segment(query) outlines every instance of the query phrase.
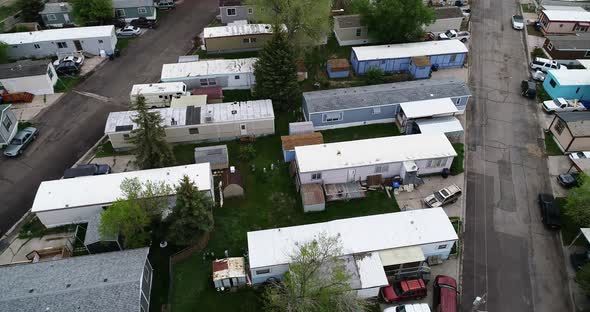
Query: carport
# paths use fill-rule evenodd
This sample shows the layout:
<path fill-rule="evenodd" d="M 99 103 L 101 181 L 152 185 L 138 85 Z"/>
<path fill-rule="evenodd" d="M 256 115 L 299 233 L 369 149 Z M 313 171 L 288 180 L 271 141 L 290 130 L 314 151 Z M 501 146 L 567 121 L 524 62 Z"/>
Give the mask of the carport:
<path fill-rule="evenodd" d="M 424 119 L 419 119 L 415 121 L 420 133 L 426 134 L 437 133 L 443 132 L 451 142 L 458 142 L 463 135 L 464 131 L 463 127 L 460 122 L 456 117 L 452 116 L 446 116 L 448 117 L 443 117 Z"/>
<path fill-rule="evenodd" d="M 426 258 L 421 247 L 417 246 L 409 246 L 405 247 L 397 248 L 379 251 L 381 262 L 387 276 L 394 280 L 402 279 L 406 276 L 413 275 L 420 271 L 429 271 L 424 263 Z"/>
<path fill-rule="evenodd" d="M 453 116 L 459 112 L 454 102 L 449 98 L 441 98 L 439 99 L 434 99 L 401 103 L 399 112 L 396 117 L 396 123 L 403 134 L 410 134 L 417 133 L 418 130 L 415 124 L 415 120 L 423 118 L 428 118 L 448 116 Z"/>

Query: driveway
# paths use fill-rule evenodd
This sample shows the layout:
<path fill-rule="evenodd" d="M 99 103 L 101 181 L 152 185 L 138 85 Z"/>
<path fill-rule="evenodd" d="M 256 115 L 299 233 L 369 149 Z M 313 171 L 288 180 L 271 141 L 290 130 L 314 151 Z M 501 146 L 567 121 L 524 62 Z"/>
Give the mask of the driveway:
<path fill-rule="evenodd" d="M 65 169 L 74 164 L 103 134 L 104 125 L 109 112 L 128 109 L 131 86 L 137 83 L 158 82 L 160 75 L 162 64 L 176 62 L 179 55 L 184 55 L 191 47 L 191 41 L 218 12 L 218 0 L 185 0 L 176 9 L 159 15 L 161 24 L 157 30 L 151 30 L 139 38 L 133 40 L 118 59 L 108 62 L 60 100 L 38 116 L 33 122 L 40 130 L 40 136 L 27 150 L 23 156 L 17 159 L 0 158 L 0 235 L 6 232 L 31 206 L 38 187 L 41 181 L 59 178 Z"/>
<path fill-rule="evenodd" d="M 518 12 L 516 1 L 509 0 L 489 1 L 473 1 L 472 12 L 472 36 L 470 56 L 470 85 L 473 96 L 467 113 L 466 214 L 462 287 L 462 311 L 472 311 L 472 303 L 475 297 L 486 295 L 487 303 L 477 308 L 482 311 L 571 311 L 570 296 L 567 288 L 563 257 L 558 236 L 542 226 L 539 210 L 536 201 L 537 194 L 542 191 L 550 191 L 547 166 L 543 151 L 542 136 L 535 103 L 519 96 L 519 82 L 527 77 L 527 62 L 522 32 L 512 30 L 510 26 L 510 16 Z"/>

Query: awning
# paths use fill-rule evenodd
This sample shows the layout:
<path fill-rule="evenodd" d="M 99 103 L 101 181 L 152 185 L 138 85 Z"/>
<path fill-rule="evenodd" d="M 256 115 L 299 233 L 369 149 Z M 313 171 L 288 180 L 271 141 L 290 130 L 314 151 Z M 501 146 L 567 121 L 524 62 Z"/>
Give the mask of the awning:
<path fill-rule="evenodd" d="M 444 115 L 452 115 L 458 112 L 458 110 L 453 102 L 450 98 L 441 98 L 439 99 L 434 99 L 419 101 L 408 102 L 400 103 L 400 106 L 404 113 L 407 119 L 413 119 L 427 117 L 434 117 Z"/>
<path fill-rule="evenodd" d="M 421 133 L 425 134 L 434 133 L 444 133 L 463 132 L 463 128 L 460 122 L 456 117 L 452 116 L 442 117 L 427 119 L 418 119 L 414 121 L 418 126 Z"/>
<path fill-rule="evenodd" d="M 426 260 L 424 254 L 421 248 L 417 246 L 409 246 L 411 247 L 406 247 L 391 249 L 378 252 L 383 266 L 387 266 L 400 264 L 417 262 Z"/>

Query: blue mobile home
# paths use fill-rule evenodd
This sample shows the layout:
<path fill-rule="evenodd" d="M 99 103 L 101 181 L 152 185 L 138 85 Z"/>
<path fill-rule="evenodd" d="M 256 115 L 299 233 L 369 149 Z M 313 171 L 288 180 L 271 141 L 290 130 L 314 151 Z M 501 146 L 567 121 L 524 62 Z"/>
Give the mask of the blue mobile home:
<path fill-rule="evenodd" d="M 43 11 L 40 11 L 39 14 L 43 22 L 46 27 L 62 27 L 65 25 L 69 25 L 73 24 L 73 19 L 71 13 L 72 9 L 68 2 L 60 2 L 58 3 L 45 3 Z"/>
<path fill-rule="evenodd" d="M 149 20 L 156 20 L 157 15 L 157 11 L 154 4 L 154 0 L 113 0 L 112 3 L 115 15 L 116 18 L 124 20 L 125 22 L 129 22 L 133 20 L 138 18 L 143 17 Z"/>
<path fill-rule="evenodd" d="M 450 98 L 456 106 L 459 114 L 464 112 L 469 98 L 471 95 L 468 87 L 464 81 L 456 79 L 430 79 L 357 87 L 307 92 L 303 92 L 303 100 L 302 107 L 305 119 L 312 122 L 316 130 L 357 126 L 369 124 L 394 122 L 399 110 L 399 103 L 422 101 L 431 99 Z"/>
<path fill-rule="evenodd" d="M 354 72 L 358 75 L 362 75 L 373 66 L 381 69 L 386 73 L 408 72 L 410 69 L 413 57 L 425 56 L 429 59 L 431 66 L 441 68 L 453 68 L 462 67 L 466 59 L 468 50 L 464 43 L 457 40 L 443 40 L 439 41 L 432 41 L 412 43 L 397 44 L 374 46 L 353 47 L 351 54 L 351 61 Z"/>
<path fill-rule="evenodd" d="M 549 70 L 544 82 L 543 87 L 552 99 L 561 98 L 569 99 L 590 100 L 590 69 L 573 69 L 571 70 Z"/>

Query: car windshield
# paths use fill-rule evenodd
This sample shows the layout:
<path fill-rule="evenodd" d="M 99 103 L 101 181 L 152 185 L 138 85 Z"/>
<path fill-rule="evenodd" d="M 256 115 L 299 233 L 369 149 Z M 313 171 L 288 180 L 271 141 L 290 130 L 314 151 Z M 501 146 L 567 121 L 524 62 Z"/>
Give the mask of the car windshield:
<path fill-rule="evenodd" d="M 522 16 L 516 15 L 514 16 L 513 17 L 514 21 L 519 23 L 523 23 L 523 21 L 524 21 Z"/>
<path fill-rule="evenodd" d="M 403 294 L 403 291 L 400 284 L 399 283 L 395 283 L 397 284 L 394 284 L 393 289 L 394 287 L 394 291 L 398 296 Z"/>
<path fill-rule="evenodd" d="M 14 139 L 9 143 L 12 145 L 19 145 L 23 142 L 22 141 L 21 139 L 14 138 L 16 139 Z"/>
<path fill-rule="evenodd" d="M 446 198 L 439 193 L 441 192 L 435 192 L 434 194 L 434 198 L 435 197 L 437 201 L 442 203 L 445 199 Z"/>

